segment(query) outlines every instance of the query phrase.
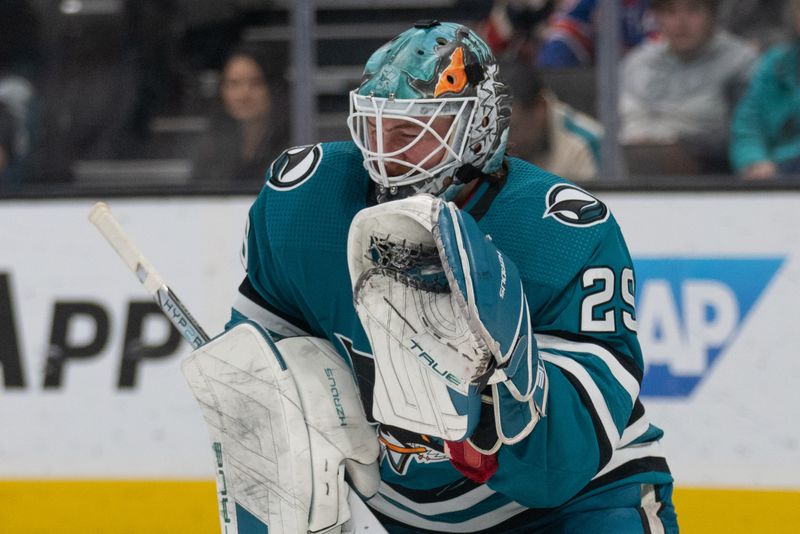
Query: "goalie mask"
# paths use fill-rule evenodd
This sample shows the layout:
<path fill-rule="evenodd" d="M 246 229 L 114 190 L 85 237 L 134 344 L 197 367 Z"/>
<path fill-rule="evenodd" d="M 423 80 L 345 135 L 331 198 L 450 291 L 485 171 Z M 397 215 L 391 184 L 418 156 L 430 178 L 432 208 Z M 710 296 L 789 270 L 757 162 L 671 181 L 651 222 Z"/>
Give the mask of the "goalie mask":
<path fill-rule="evenodd" d="M 377 50 L 367 61 L 360 87 L 350 93 L 349 130 L 364 158 L 364 165 L 370 176 L 380 187 L 383 198 L 388 193 L 397 198 L 421 192 L 439 195 L 452 183 L 459 181 L 459 170 L 464 168 L 490 175 L 500 169 L 506 147 L 511 108 L 509 89 L 498 77 L 498 66 L 487 45 L 472 31 L 459 24 L 433 22 L 417 24 Z M 390 143 L 385 142 L 394 128 L 404 132 Z M 398 188 L 405 188 L 403 194 L 398 194 Z"/>

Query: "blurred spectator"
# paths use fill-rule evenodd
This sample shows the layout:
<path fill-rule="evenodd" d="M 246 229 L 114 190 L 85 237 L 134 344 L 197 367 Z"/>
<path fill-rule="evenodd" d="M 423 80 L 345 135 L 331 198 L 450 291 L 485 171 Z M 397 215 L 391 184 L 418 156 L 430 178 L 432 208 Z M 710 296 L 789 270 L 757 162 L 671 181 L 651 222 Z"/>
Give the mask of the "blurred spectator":
<path fill-rule="evenodd" d="M 484 38 L 497 57 L 529 64 L 534 62 L 541 40 L 541 34 L 547 20 L 554 10 L 558 2 L 554 0 L 495 0 L 487 19 L 480 24 L 479 32 Z"/>
<path fill-rule="evenodd" d="M 15 142 L 16 130 L 16 126 L 14 117 L 5 105 L 0 102 L 0 185 L 18 181 L 12 176 L 13 168 L 16 158 Z"/>
<path fill-rule="evenodd" d="M 800 174 L 800 0 L 788 0 L 786 19 L 793 28 L 794 39 L 789 43 L 771 48 L 759 61 L 749 88 L 736 109 L 732 126 L 732 137 L 730 151 L 731 162 L 735 171 L 748 179 L 772 178 L 778 174 Z"/>
<path fill-rule="evenodd" d="M 29 180 L 30 151 L 36 132 L 37 91 L 35 85 L 42 70 L 42 53 L 39 16 L 29 0 L 1 0 L 0 5 L 0 130 L 2 158 L 0 165 L 0 183 L 20 183 Z"/>
<path fill-rule="evenodd" d="M 184 96 L 184 81 L 182 77 L 183 71 L 179 56 L 178 42 L 180 35 L 178 0 L 128 0 L 124 6 L 134 71 L 135 87 L 133 92 L 135 96 L 129 119 L 126 127 L 133 136 L 134 146 L 129 148 L 134 153 L 151 138 L 150 122 L 156 115 L 179 112 L 181 100 Z"/>
<path fill-rule="evenodd" d="M 724 172 L 728 170 L 726 152 L 731 110 L 746 84 L 751 65 L 757 56 L 754 48 L 717 27 L 717 0 L 652 0 L 652 8 L 663 37 L 663 41 L 646 43 L 633 50 L 623 61 L 620 104 L 621 140 L 628 144 L 652 143 L 681 144 L 698 161 L 701 172 Z"/>
<path fill-rule="evenodd" d="M 597 35 L 597 7 L 601 3 L 597 0 L 565 0 L 561 2 L 561 7 L 548 24 L 536 61 L 539 67 L 571 67 L 588 66 L 594 64 L 596 33 Z M 651 30 L 647 22 L 646 14 L 649 0 L 615 0 L 620 2 L 620 19 L 623 49 L 627 50 L 641 43 Z"/>
<path fill-rule="evenodd" d="M 42 44 L 40 36 L 40 20 L 31 0 L 1 0 L 0 5 L 0 74 L 14 74 L 35 82 L 42 69 Z"/>
<path fill-rule="evenodd" d="M 29 171 L 30 151 L 33 135 L 35 88 L 24 78 L 14 75 L 9 76 L 0 76 L 0 109 L 2 109 L 3 144 L 6 166 L 0 182 L 9 183 L 21 183 L 29 180 Z"/>
<path fill-rule="evenodd" d="M 533 68 L 519 64 L 504 66 L 502 71 L 513 93 L 513 105 L 509 138 L 509 150 L 511 154 L 531 162 L 545 170 L 574 181 L 586 181 L 597 177 L 599 166 L 599 149 L 602 127 L 592 118 L 575 110 L 562 102 L 541 83 Z"/>
<path fill-rule="evenodd" d="M 220 87 L 220 108 L 213 113 L 209 130 L 200 143 L 198 156 L 194 160 L 194 179 L 202 181 L 242 181 L 262 182 L 265 169 L 286 145 L 288 137 L 288 125 L 281 111 L 286 108 L 285 84 L 275 71 L 275 65 L 269 61 L 263 50 L 252 46 L 244 46 L 233 51 L 224 65 Z"/>
<path fill-rule="evenodd" d="M 787 39 L 786 25 L 783 17 L 787 0 L 722 0 L 719 12 L 719 17 L 721 26 L 742 37 L 763 51 Z"/>
<path fill-rule="evenodd" d="M 108 3 L 108 9 L 98 13 L 92 11 L 93 4 L 77 2 L 64 2 L 49 14 L 53 32 L 48 71 L 45 75 L 42 94 L 43 108 L 42 132 L 37 155 L 38 168 L 34 177 L 36 181 L 55 182 L 71 180 L 73 164 L 78 160 L 87 159 L 100 160 L 118 158 L 130 142 L 129 126 L 135 105 L 137 84 L 135 56 L 133 50 L 129 22 L 122 3 Z"/>

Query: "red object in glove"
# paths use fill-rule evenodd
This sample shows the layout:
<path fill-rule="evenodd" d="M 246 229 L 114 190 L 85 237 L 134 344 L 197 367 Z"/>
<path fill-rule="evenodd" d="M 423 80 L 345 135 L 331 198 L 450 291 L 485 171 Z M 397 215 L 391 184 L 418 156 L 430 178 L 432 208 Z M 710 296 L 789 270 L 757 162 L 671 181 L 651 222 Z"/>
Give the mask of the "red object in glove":
<path fill-rule="evenodd" d="M 464 475 L 472 481 L 481 484 L 489 480 L 498 469 L 498 463 L 496 454 L 486 455 L 480 452 L 472 446 L 467 440 L 461 442 L 445 441 L 445 452 L 449 455 L 451 463 Z"/>

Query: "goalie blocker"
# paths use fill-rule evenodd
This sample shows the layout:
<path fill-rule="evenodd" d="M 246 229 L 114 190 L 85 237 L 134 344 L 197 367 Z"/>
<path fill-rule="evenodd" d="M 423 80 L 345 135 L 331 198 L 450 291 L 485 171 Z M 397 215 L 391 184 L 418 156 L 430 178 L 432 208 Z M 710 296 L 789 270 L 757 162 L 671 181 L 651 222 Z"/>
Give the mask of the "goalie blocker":
<path fill-rule="evenodd" d="M 429 195 L 419 195 L 367 208 L 358 213 L 351 224 L 348 242 L 348 259 L 356 310 L 371 344 L 375 360 L 375 381 L 372 416 L 382 423 L 453 441 L 469 440 L 481 453 L 492 454 L 503 444 L 515 444 L 527 436 L 545 411 L 548 379 L 538 354 L 530 323 L 527 301 L 516 266 L 481 232 L 473 218 L 457 209 L 455 205 Z M 485 419 L 476 433 L 484 402 L 492 405 L 492 410 L 483 410 Z M 488 383 L 492 393 L 482 395 Z"/>
<path fill-rule="evenodd" d="M 218 499 L 222 532 L 230 534 L 267 531 L 271 534 L 340 533 L 352 532 L 345 468 L 354 488 L 363 496 L 370 497 L 376 493 L 380 482 L 377 463 L 379 448 L 375 429 L 367 423 L 351 371 L 327 340 L 310 337 L 287 338 L 276 343 L 257 325 L 245 321 L 193 352 L 182 364 L 183 373 L 200 406 L 211 436 L 216 457 Z M 371 516 L 357 499 L 351 500 L 363 514 Z M 376 520 L 369 532 L 385 532 Z"/>

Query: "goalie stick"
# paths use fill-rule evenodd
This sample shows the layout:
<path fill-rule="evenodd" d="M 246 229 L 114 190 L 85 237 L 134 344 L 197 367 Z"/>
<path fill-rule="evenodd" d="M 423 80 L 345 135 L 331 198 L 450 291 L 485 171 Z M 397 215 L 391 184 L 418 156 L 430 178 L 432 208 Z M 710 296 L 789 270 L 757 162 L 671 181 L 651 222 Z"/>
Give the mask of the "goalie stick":
<path fill-rule="evenodd" d="M 162 311 L 175 326 L 187 342 L 196 349 L 208 342 L 210 338 L 152 265 L 129 237 L 112 213 L 108 205 L 103 202 L 96 202 L 90 210 L 88 219 L 97 228 L 152 297 Z M 351 534 L 369 532 L 373 534 L 385 534 L 385 530 L 372 512 L 358 496 L 355 490 L 350 490 L 348 502 L 351 510 Z"/>
<path fill-rule="evenodd" d="M 209 341 L 209 337 L 155 269 L 148 261 L 127 235 L 111 212 L 110 208 L 103 202 L 97 202 L 91 209 L 89 213 L 89 219 L 102 234 L 128 267 L 136 276 L 147 292 L 151 295 L 162 311 L 169 319 L 183 336 L 195 349 Z"/>

